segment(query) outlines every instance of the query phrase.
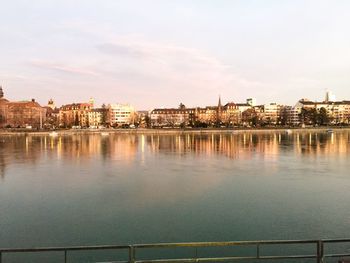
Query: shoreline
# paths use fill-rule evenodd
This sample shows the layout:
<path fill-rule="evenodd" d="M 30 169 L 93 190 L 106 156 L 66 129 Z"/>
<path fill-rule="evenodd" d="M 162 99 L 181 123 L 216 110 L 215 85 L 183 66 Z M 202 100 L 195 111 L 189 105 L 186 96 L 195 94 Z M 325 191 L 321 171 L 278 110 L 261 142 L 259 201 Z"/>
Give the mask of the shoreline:
<path fill-rule="evenodd" d="M 340 131 L 350 131 L 350 127 L 325 127 L 295 128 L 279 128 L 220 128 L 216 129 L 211 128 L 207 129 L 164 129 L 150 129 L 146 128 L 134 129 L 114 129 L 92 130 L 88 129 L 78 130 L 67 130 L 45 131 L 18 131 L 0 130 L 0 136 L 5 136 L 14 135 L 19 136 L 23 135 L 28 136 L 49 136 L 53 134 L 53 133 L 58 136 L 71 135 L 77 135 L 104 134 L 133 134 L 131 135 L 140 134 L 146 134 L 151 135 L 155 134 L 159 135 L 164 134 L 164 135 L 169 134 L 228 134 L 255 133 L 259 133 L 288 132 L 326 132 L 330 129 L 335 132 Z"/>

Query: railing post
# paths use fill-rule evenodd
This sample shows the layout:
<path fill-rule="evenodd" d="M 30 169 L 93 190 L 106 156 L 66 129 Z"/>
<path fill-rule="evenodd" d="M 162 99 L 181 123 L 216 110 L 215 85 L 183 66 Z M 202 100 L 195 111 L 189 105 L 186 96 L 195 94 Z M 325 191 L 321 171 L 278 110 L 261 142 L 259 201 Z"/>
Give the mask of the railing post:
<path fill-rule="evenodd" d="M 257 259 L 260 259 L 260 245 L 258 242 L 257 247 Z"/>
<path fill-rule="evenodd" d="M 67 250 L 64 250 L 64 262 L 67 263 Z M 1 263 L 1 262 L 0 261 L 0 263 Z"/>
<path fill-rule="evenodd" d="M 0 252 L 0 263 L 2 263 L 2 252 Z"/>
<path fill-rule="evenodd" d="M 317 243 L 317 263 L 323 263 L 324 251 L 324 245 L 322 240 L 319 240 Z"/>
<path fill-rule="evenodd" d="M 129 263 L 135 263 L 135 248 L 134 246 L 130 246 L 129 249 Z"/>

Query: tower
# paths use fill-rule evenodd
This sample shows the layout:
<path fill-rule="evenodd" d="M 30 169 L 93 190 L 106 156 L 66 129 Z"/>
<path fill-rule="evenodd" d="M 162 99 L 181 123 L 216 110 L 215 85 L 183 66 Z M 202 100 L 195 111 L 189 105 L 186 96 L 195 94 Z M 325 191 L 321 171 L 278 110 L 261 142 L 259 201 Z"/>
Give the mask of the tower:
<path fill-rule="evenodd" d="M 0 87 L 0 98 L 3 98 L 4 96 L 3 90 L 1 85 Z"/>
<path fill-rule="evenodd" d="M 54 110 L 55 108 L 55 104 L 53 100 L 54 99 L 50 99 L 48 102 L 48 107 Z"/>
<path fill-rule="evenodd" d="M 219 94 L 219 98 L 217 110 L 217 118 L 216 122 L 217 120 L 217 125 L 219 125 L 221 123 L 222 111 L 221 97 Z"/>
<path fill-rule="evenodd" d="M 336 101 L 336 99 L 335 95 L 332 93 L 333 92 L 328 90 L 326 91 L 325 102 L 329 103 L 327 102 L 332 102 Z"/>
<path fill-rule="evenodd" d="M 94 104 L 95 102 L 93 98 L 90 98 L 89 103 L 92 109 L 93 107 L 94 109 Z"/>
<path fill-rule="evenodd" d="M 256 106 L 257 101 L 256 98 L 248 98 L 246 101 L 247 104 L 252 107 Z"/>

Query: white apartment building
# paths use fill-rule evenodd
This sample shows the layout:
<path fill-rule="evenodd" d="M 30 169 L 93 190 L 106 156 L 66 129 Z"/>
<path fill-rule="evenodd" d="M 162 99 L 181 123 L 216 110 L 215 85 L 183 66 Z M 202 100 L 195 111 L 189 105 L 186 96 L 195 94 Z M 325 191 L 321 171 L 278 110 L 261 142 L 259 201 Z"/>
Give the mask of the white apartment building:
<path fill-rule="evenodd" d="M 279 105 L 276 103 L 271 103 L 269 104 L 265 104 L 264 107 L 264 112 L 263 116 L 264 120 L 269 121 L 272 123 L 276 124 L 280 115 L 281 105 Z"/>
<path fill-rule="evenodd" d="M 111 125 L 114 126 L 119 126 L 125 124 L 131 124 L 134 122 L 135 114 L 135 109 L 129 104 L 110 104 L 109 106 L 108 104 L 109 114 L 109 120 Z"/>

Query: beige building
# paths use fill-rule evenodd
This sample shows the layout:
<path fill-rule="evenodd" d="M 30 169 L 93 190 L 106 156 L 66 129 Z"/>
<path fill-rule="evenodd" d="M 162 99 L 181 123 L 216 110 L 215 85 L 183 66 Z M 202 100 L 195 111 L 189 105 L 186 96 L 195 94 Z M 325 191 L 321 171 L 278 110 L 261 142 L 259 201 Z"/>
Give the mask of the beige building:
<path fill-rule="evenodd" d="M 151 112 L 150 117 L 152 126 L 165 126 L 172 127 L 184 125 L 188 125 L 191 121 L 194 121 L 193 117 L 197 109 L 193 108 L 168 108 L 166 109 L 155 109 Z"/>
<path fill-rule="evenodd" d="M 291 118 L 291 124 L 296 125 L 302 124 L 301 123 L 300 115 L 303 109 L 309 110 L 312 109 L 320 110 L 323 108 L 326 110 L 327 114 L 330 119 L 330 124 L 350 124 L 350 101 L 333 101 L 315 102 L 305 99 L 301 99 L 291 110 L 290 114 Z"/>
<path fill-rule="evenodd" d="M 269 104 L 265 104 L 263 107 L 263 121 L 264 121 L 271 124 L 277 124 L 278 121 L 280 117 L 281 110 L 283 106 L 276 103 L 271 103 Z"/>
<path fill-rule="evenodd" d="M 92 128 L 97 128 L 101 126 L 108 126 L 109 121 L 108 120 L 108 109 L 106 108 L 97 108 L 95 109 L 91 109 L 88 113 L 88 119 L 89 127 Z"/>
<path fill-rule="evenodd" d="M 218 106 L 209 106 L 201 108 L 200 107 L 194 108 L 187 108 L 183 105 L 178 108 L 171 108 L 155 109 L 150 113 L 151 122 L 152 126 L 160 126 L 175 127 L 192 125 L 196 123 L 204 123 L 208 125 L 234 125 L 239 123 L 241 115 L 238 106 L 234 103 L 228 103 L 222 107 L 221 103 L 221 99 L 219 100 Z"/>
<path fill-rule="evenodd" d="M 70 128 L 75 126 L 76 127 L 88 127 L 89 125 L 89 113 L 93 106 L 89 103 L 72 103 L 74 104 L 70 104 L 62 106 L 59 111 L 59 123 L 60 127 Z"/>
<path fill-rule="evenodd" d="M 136 115 L 135 109 L 129 104 L 111 104 L 109 105 L 108 106 L 108 119 L 109 121 L 111 126 L 120 126 L 125 125 L 134 124 Z"/>

